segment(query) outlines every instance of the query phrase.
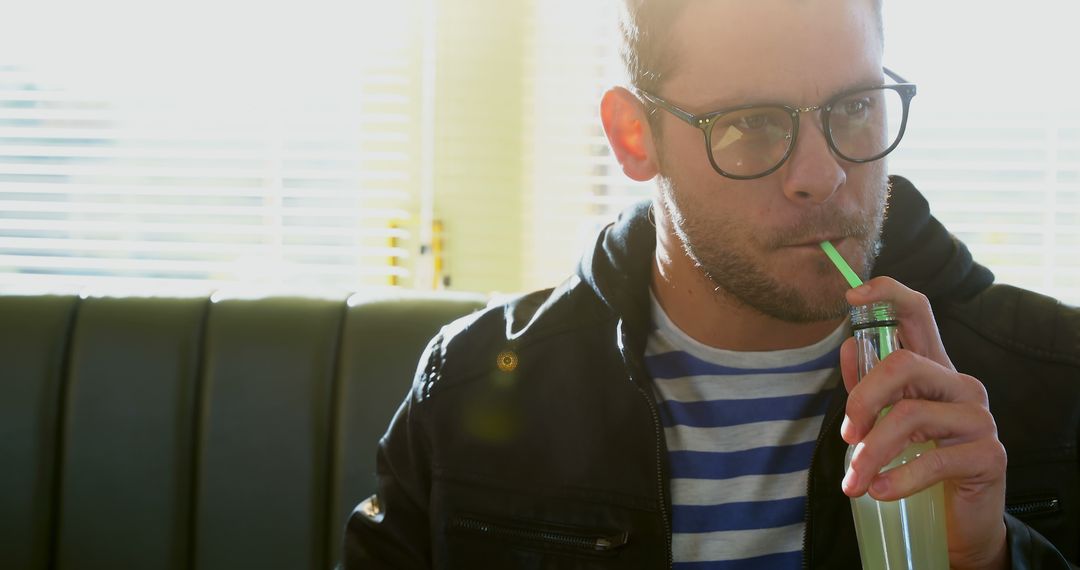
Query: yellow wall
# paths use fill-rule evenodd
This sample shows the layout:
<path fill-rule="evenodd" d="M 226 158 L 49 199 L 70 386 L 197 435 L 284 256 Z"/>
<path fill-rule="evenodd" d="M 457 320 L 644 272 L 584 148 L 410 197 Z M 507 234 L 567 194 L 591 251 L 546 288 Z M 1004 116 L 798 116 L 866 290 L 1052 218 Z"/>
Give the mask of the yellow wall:
<path fill-rule="evenodd" d="M 522 207 L 524 191 L 522 122 L 525 102 L 522 71 L 527 20 L 532 2 L 497 0 L 437 0 L 435 111 L 435 217 L 444 221 L 446 268 L 453 289 L 480 291 L 516 291 L 522 288 Z"/>

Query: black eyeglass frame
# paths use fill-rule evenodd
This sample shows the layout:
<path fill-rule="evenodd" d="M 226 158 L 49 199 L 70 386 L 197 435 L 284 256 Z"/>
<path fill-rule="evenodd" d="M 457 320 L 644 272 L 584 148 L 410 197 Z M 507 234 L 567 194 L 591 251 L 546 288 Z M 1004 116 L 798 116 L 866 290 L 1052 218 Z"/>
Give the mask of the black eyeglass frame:
<path fill-rule="evenodd" d="M 708 158 L 715 171 L 728 178 L 739 180 L 748 180 L 764 177 L 778 170 L 789 158 L 795 146 L 799 131 L 799 119 L 802 112 L 820 111 L 823 129 L 828 146 L 839 157 L 850 162 L 859 164 L 876 161 L 887 155 L 897 147 L 905 132 L 911 100 L 917 92 L 916 85 L 906 80 L 889 69 L 884 67 L 882 72 L 898 83 L 856 88 L 839 93 L 822 105 L 799 108 L 781 104 L 746 104 L 697 115 L 686 111 L 649 92 L 639 89 L 635 91 L 647 101 L 669 112 L 676 117 L 703 132 Z M 716 119 L 726 114 L 753 108 L 769 108 L 782 109 L 792 117 L 792 130 L 790 136 L 790 143 L 783 157 L 771 168 L 761 173 L 752 175 L 738 175 L 725 171 L 716 164 L 711 145 L 711 135 Z M 900 128 L 895 141 L 884 151 L 870 158 L 856 159 L 847 156 L 838 149 L 833 139 L 829 123 L 833 105 L 849 95 L 871 89 L 888 89 L 896 91 L 902 98 L 903 112 Z"/>

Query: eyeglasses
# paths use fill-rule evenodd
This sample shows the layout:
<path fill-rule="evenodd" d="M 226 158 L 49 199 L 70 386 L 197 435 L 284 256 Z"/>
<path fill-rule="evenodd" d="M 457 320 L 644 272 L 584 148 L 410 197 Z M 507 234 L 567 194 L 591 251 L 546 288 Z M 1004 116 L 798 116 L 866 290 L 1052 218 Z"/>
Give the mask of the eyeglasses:
<path fill-rule="evenodd" d="M 646 91 L 638 90 L 640 96 L 703 132 L 710 164 L 720 174 L 729 178 L 743 180 L 763 177 L 777 170 L 790 156 L 799 132 L 800 113 L 820 111 L 823 130 L 829 148 L 839 157 L 852 163 L 866 163 L 881 159 L 895 149 L 904 134 L 911 100 L 916 93 L 916 86 L 884 67 L 884 73 L 898 83 L 887 85 L 853 89 L 840 93 L 822 105 L 801 108 L 778 104 L 754 104 L 738 106 L 698 115 L 692 114 Z"/>

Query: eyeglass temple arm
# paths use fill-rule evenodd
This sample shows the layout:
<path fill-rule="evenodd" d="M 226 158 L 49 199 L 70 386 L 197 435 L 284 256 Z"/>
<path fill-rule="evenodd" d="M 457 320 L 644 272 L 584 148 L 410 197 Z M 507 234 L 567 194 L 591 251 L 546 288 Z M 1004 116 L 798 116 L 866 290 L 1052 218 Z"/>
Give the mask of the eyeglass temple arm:
<path fill-rule="evenodd" d="M 643 90 L 636 90 L 640 95 L 652 103 L 663 108 L 685 122 L 696 126 L 698 122 L 697 116 L 679 108 Z"/>
<path fill-rule="evenodd" d="M 910 83 L 908 81 L 888 68 L 884 66 L 882 69 L 886 75 L 895 81 L 899 83 Z"/>

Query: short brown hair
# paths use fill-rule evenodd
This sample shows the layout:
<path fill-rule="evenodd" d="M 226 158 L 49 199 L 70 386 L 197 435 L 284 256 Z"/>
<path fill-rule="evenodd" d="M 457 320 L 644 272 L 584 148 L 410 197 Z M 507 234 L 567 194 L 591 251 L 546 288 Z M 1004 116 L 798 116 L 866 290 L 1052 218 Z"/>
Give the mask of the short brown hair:
<path fill-rule="evenodd" d="M 690 0 L 623 0 L 619 28 L 621 40 L 620 53 L 631 85 L 638 89 L 653 92 L 657 91 L 665 75 L 671 72 L 670 58 L 664 57 L 666 51 L 667 35 L 684 7 Z"/>
<path fill-rule="evenodd" d="M 621 0 L 622 12 L 619 24 L 621 40 L 621 55 L 631 85 L 638 89 L 656 93 L 667 75 L 672 72 L 674 65 L 672 58 L 667 57 L 667 42 L 670 31 L 685 6 L 693 1 L 708 1 L 706 0 Z M 881 14 L 882 0 L 870 0 L 878 17 L 879 35 L 883 37 Z"/>

